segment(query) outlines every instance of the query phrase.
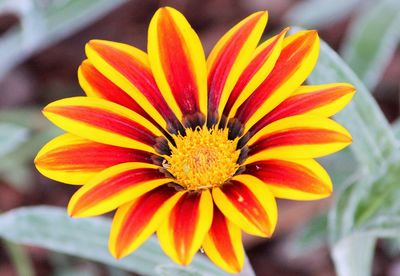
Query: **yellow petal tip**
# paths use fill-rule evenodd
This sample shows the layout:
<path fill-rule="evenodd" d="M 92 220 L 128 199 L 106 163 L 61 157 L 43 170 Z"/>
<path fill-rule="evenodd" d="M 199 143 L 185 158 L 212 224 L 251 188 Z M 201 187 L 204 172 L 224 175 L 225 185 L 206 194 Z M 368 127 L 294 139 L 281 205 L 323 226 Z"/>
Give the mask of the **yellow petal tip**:
<path fill-rule="evenodd" d="M 121 253 L 123 252 L 117 251 L 119 252 L 113 251 L 110 252 L 111 254 L 115 259 L 120 260 L 124 257 L 126 257 Z"/>
<path fill-rule="evenodd" d="M 80 216 L 80 212 L 75 207 L 77 206 L 74 204 L 72 204 L 71 199 L 67 207 L 67 211 L 68 215 L 72 218 L 78 218 Z"/>

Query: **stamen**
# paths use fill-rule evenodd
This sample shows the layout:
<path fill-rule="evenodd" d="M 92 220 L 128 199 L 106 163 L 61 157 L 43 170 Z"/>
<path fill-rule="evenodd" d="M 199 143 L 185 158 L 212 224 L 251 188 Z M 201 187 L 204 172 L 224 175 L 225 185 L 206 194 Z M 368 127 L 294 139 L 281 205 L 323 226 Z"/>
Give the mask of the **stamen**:
<path fill-rule="evenodd" d="M 196 127 L 194 130 L 190 129 L 186 129 L 186 136 L 174 136 L 176 146 L 171 149 L 172 154 L 165 157 L 166 162 L 163 163 L 163 167 L 175 177 L 175 182 L 189 190 L 207 189 L 221 185 L 232 177 L 239 167 L 237 161 L 240 154 L 240 150 L 236 150 L 238 139 L 232 140 L 228 140 L 228 129 L 217 129 L 216 127 L 209 129 L 206 126 L 202 127 Z"/>

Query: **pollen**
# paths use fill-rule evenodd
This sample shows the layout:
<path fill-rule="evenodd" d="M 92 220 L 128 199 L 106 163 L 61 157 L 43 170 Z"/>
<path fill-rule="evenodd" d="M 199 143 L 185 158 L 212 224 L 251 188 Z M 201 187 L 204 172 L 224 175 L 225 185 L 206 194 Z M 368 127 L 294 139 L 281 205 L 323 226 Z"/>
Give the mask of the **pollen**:
<path fill-rule="evenodd" d="M 232 140 L 228 140 L 228 129 L 212 129 L 198 127 L 194 130 L 187 128 L 185 136 L 174 136 L 176 147 L 172 147 L 172 154 L 165 158 L 166 162 L 164 166 L 175 178 L 176 183 L 189 190 L 193 190 L 206 189 L 219 186 L 230 179 L 235 173 L 239 167 L 237 161 L 241 150 L 236 150 L 238 139 Z"/>

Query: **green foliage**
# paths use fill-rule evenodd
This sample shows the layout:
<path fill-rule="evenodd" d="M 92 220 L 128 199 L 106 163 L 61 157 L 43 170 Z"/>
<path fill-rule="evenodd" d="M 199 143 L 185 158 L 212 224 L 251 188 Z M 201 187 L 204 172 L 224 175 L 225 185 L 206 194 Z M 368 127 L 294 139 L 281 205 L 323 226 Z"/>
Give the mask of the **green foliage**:
<path fill-rule="evenodd" d="M 8 123 L 1 123 L 0 121 L 0 157 L 6 155 L 14 150 L 21 144 L 27 140 L 28 133 L 28 129 L 14 124 Z"/>
<path fill-rule="evenodd" d="M 333 50 L 322 42 L 320 58 L 317 66 L 309 80 L 312 84 L 331 82 L 351 82 L 357 87 L 357 95 L 351 104 L 342 112 L 337 117 L 351 132 L 355 141 L 351 148 L 361 167 L 360 174 L 353 176 L 351 181 L 338 192 L 335 202 L 329 215 L 329 232 L 333 255 L 337 272 L 341 275 L 369 275 L 375 242 L 377 238 L 387 238 L 397 236 L 400 230 L 400 224 L 398 218 L 400 214 L 400 204 L 398 200 L 400 193 L 398 182 L 400 175 L 400 156 L 397 140 L 391 127 L 363 84 Z M 362 256 L 358 256 L 361 249 L 363 253 Z"/>
<path fill-rule="evenodd" d="M 393 55 L 400 38 L 400 2 L 396 0 L 385 0 L 381 1 L 366 1 L 353 19 L 342 48 L 344 59 L 360 78 L 359 80 L 349 68 L 327 45 L 323 43 L 319 63 L 310 79 L 310 83 L 345 82 L 355 84 L 358 92 L 353 102 L 336 117 L 352 132 L 354 142 L 351 148 L 358 165 L 349 168 L 340 164 L 351 164 L 351 158 L 343 152 L 323 160 L 334 181 L 337 194 L 336 202 L 329 213 L 329 234 L 332 245 L 332 253 L 339 275 L 369 275 L 375 242 L 377 238 L 399 238 L 400 225 L 399 221 L 400 207 L 396 200 L 400 194 L 397 182 L 400 176 L 400 164 L 397 139 L 400 139 L 400 121 L 396 122 L 392 129 L 373 98 L 367 95 L 370 89 L 374 89 L 381 78 L 390 59 Z M 343 1 L 319 1 L 322 11 L 317 13 L 320 17 L 312 14 L 317 6 L 310 7 L 314 1 L 308 1 L 299 5 L 289 12 L 287 18 L 303 26 L 310 27 L 323 27 L 330 23 L 329 11 L 333 14 L 342 8 L 346 17 L 358 1 L 341 2 Z M 302 238 L 306 241 L 308 237 L 300 234 L 294 245 L 303 246 Z M 310 229 L 319 230 L 312 225 L 305 225 L 301 233 L 307 233 Z M 316 237 L 314 245 L 319 246 L 322 241 Z M 326 231 L 321 227 L 320 232 L 314 234 L 318 237 Z M 362 249 L 363 255 L 359 254 Z"/>
<path fill-rule="evenodd" d="M 337 189 L 343 185 L 348 181 L 349 177 L 358 171 L 358 166 L 357 161 L 354 156 L 350 148 L 346 148 L 339 152 L 329 156 L 324 157 L 319 160 L 326 169 L 331 177 L 332 181 L 335 185 L 335 189 Z"/>
<path fill-rule="evenodd" d="M 382 0 L 365 5 L 358 13 L 358 15 L 352 23 L 347 33 L 345 41 L 342 48 L 342 54 L 344 59 L 347 63 L 355 72 L 369 89 L 373 90 L 381 78 L 389 62 L 395 51 L 400 38 L 400 1 L 396 0 Z"/>
<path fill-rule="evenodd" d="M 0 110 L 0 178 L 9 184 L 22 191 L 28 189 L 32 183 L 32 172 L 31 168 L 33 159 L 38 150 L 48 141 L 61 132 L 55 127 L 50 125 L 41 114 L 37 108 L 20 108 L 22 109 Z"/>
<path fill-rule="evenodd" d="M 125 0 L 98 0 L 94 1 L 90 0 L 69 0 L 63 1 L 51 0 L 47 1 L 29 0 L 0 0 L 0 13 L 7 12 L 15 13 L 19 17 L 21 24 L 15 27 L 2 36 L 0 40 L 0 58 L 1 62 L 0 71 L 0 80 L 11 69 L 16 65 L 24 60 L 33 53 L 54 43 L 92 22 L 112 9 L 122 4 Z"/>
<path fill-rule="evenodd" d="M 286 21 L 291 25 L 295 25 L 304 27 L 309 28 L 315 28 L 320 29 L 335 23 L 345 18 L 352 12 L 354 8 L 360 4 L 364 0 L 308 0 L 304 1 L 300 1 L 290 9 L 287 13 L 285 17 Z"/>
<path fill-rule="evenodd" d="M 289 255 L 294 256 L 300 256 L 307 252 L 311 252 L 319 248 L 326 243 L 327 235 L 327 218 L 326 214 L 322 214 L 313 218 L 297 231 L 290 241 L 289 240 L 287 251 Z"/>
<path fill-rule="evenodd" d="M 375 239 L 367 235 L 357 235 L 341 240 L 331 251 L 334 262 L 336 271 L 339 276 L 343 276 L 344 275 L 348 276 L 361 275 L 371 275 L 373 255 L 374 251 L 375 243 Z"/>
<path fill-rule="evenodd" d="M 34 274 L 34 270 L 33 265 L 27 254 L 22 246 L 8 241 L 4 241 L 3 243 L 8 253 L 14 268 L 15 268 L 18 275 L 25 276 L 33 276 Z"/>
<path fill-rule="evenodd" d="M 353 143 L 351 148 L 356 159 L 364 171 L 372 172 L 378 170 L 382 164 L 392 153 L 397 144 L 397 141 L 391 128 L 384 115 L 364 84 L 359 79 L 351 69 L 342 61 L 340 57 L 322 41 L 320 57 L 317 66 L 308 80 L 314 84 L 337 82 L 347 82 L 352 84 L 356 87 L 357 91 L 356 95 L 351 103 L 335 117 L 348 128 L 353 137 Z"/>
<path fill-rule="evenodd" d="M 59 208 L 47 206 L 14 209 L 4 214 L 0 215 L 0 237 L 17 243 L 37 246 L 63 253 L 96 261 L 129 271 L 145 275 L 169 275 L 165 273 L 173 272 L 176 275 L 227 275 L 203 256 L 196 256 L 192 264 L 188 267 L 182 267 L 175 264 L 162 252 L 156 239 L 152 237 L 134 253 L 121 260 L 114 259 L 109 253 L 107 244 L 110 225 L 110 220 L 103 217 L 98 217 L 87 219 L 73 219 L 68 216 L 64 208 Z"/>
<path fill-rule="evenodd" d="M 370 90 L 373 90 L 381 78 L 389 62 L 395 51 L 400 39 L 400 1 L 396 0 L 383 0 L 379 1 L 363 0 L 305 0 L 298 3 L 286 13 L 285 18 L 289 24 L 310 28 L 315 28 L 319 29 L 327 27 L 353 14 L 341 50 L 343 58 Z"/>

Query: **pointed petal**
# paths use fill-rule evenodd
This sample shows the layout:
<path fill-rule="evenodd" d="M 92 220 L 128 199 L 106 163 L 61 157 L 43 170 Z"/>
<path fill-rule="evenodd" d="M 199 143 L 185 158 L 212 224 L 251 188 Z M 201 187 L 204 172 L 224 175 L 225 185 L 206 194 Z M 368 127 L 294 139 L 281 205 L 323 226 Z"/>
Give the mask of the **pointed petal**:
<path fill-rule="evenodd" d="M 214 206 L 213 222 L 211 227 L 203 242 L 203 248 L 208 257 L 221 268 L 230 273 L 237 273 L 241 271 L 244 263 L 244 250 L 242 242 L 242 237 L 240 228 L 236 226 L 226 218 L 216 206 Z"/>
<path fill-rule="evenodd" d="M 86 46 L 86 55 L 91 63 L 100 73 L 117 86 L 124 91 L 140 105 L 146 113 L 160 125 L 167 129 L 171 132 L 176 133 L 181 127 L 180 123 L 175 115 L 172 111 L 159 90 L 152 74 L 148 59 L 147 54 L 136 48 L 125 44 L 101 40 L 91 40 Z"/>
<path fill-rule="evenodd" d="M 252 127 L 258 121 L 288 97 L 304 82 L 315 66 L 319 52 L 319 39 L 316 31 L 303 31 L 295 34 L 284 39 L 284 46 L 273 70 L 263 82 L 245 102 L 239 107 L 235 117 L 241 122 L 245 124 L 245 131 Z"/>
<path fill-rule="evenodd" d="M 256 123 L 249 131 L 249 133 L 255 133 L 268 124 L 274 121 L 291 116 L 305 114 L 315 115 L 329 117 L 337 113 L 347 105 L 355 94 L 355 89 L 352 85 L 344 83 L 333 83 L 335 84 L 330 84 L 310 86 L 306 85 L 299 88 L 288 98 L 280 104 L 273 110 Z"/>
<path fill-rule="evenodd" d="M 164 174 L 159 171 L 159 167 L 155 165 L 143 163 L 132 163 L 120 164 L 109 168 L 103 171 L 90 180 L 87 184 L 81 187 L 72 197 L 68 206 L 68 213 L 74 217 L 82 217 L 100 215 L 115 209 L 124 204 L 163 184 L 170 182 L 171 178 L 166 178 Z"/>
<path fill-rule="evenodd" d="M 266 78 L 272 70 L 281 52 L 283 39 L 288 30 L 288 27 L 278 35 L 271 38 L 259 46 L 256 50 L 251 61 L 241 75 L 230 95 L 224 110 L 224 115 L 229 118 L 231 113 L 235 114 L 238 108 L 257 88 Z"/>
<path fill-rule="evenodd" d="M 207 92 L 206 81 L 207 83 L 206 63 L 203 49 L 199 38 L 183 15 L 175 9 L 168 7 L 158 9 L 153 17 L 149 26 L 148 45 L 148 50 L 151 66 L 154 76 L 162 94 L 179 118 L 189 115 L 202 113 L 202 119 L 204 124 L 204 117 L 207 111 Z"/>
<path fill-rule="evenodd" d="M 222 112 L 232 90 L 240 76 L 252 57 L 266 25 L 268 18 L 268 12 L 257 12 L 244 19 L 226 33 L 217 43 L 211 52 L 207 60 L 208 78 L 208 89 L 209 123 L 214 124 L 217 118 Z"/>
<path fill-rule="evenodd" d="M 118 259 L 124 257 L 132 252 L 137 248 L 155 232 L 162 222 L 168 217 L 171 210 L 176 203 L 183 194 L 183 192 L 177 192 L 174 187 L 167 185 L 163 185 L 150 191 L 132 202 L 127 203 L 118 208 L 112 223 L 109 244 L 109 248 L 112 255 Z"/>
<path fill-rule="evenodd" d="M 91 64 L 89 60 L 83 61 L 78 70 L 78 76 L 79 82 L 82 88 L 85 92 L 88 97 L 102 98 L 126 107 L 137 113 L 148 120 L 162 132 L 165 137 L 169 135 L 167 131 L 171 129 L 165 129 L 165 125 L 161 125 L 156 122 L 133 98 L 103 75 Z"/>
<path fill-rule="evenodd" d="M 296 200 L 311 200 L 324 198 L 332 194 L 332 184 L 329 176 L 322 166 L 318 164 L 315 160 L 287 160 L 271 159 L 269 160 L 263 160 L 246 165 L 246 173 L 253 175 L 263 181 L 277 198 Z"/>
<path fill-rule="evenodd" d="M 56 125 L 70 133 L 101 143 L 117 146 L 136 149 L 143 150 L 155 153 L 153 146 L 156 142 L 156 137 L 163 136 L 161 132 L 147 120 L 138 114 L 120 105 L 101 99 L 85 97 L 74 97 L 56 101 L 46 106 L 43 110 L 45 116 Z"/>
<path fill-rule="evenodd" d="M 199 249 L 203 241 L 205 236 L 210 228 L 212 223 L 213 205 L 211 194 L 207 189 L 201 192 L 186 192 L 179 200 L 171 212 L 170 216 L 161 226 L 157 233 L 162 248 L 167 255 L 178 264 L 187 265 L 191 262 L 193 257 Z"/>
<path fill-rule="evenodd" d="M 246 164 L 260 160 L 273 159 L 283 157 L 293 159 L 306 159 L 319 157 L 333 153 L 342 149 L 350 144 L 352 140 L 350 133 L 344 128 L 332 120 L 327 118 L 323 118 L 309 115 L 299 115 L 286 118 L 273 122 L 262 129 L 251 138 L 248 143 L 249 147 L 249 156 L 246 161 Z"/>
<path fill-rule="evenodd" d="M 65 134 L 55 138 L 49 142 L 40 150 L 35 159 L 35 163 L 36 167 L 41 173 L 47 177 L 64 183 L 81 185 L 85 183 L 96 174 L 107 168 L 121 163 L 130 162 L 137 162 L 152 163 L 152 154 L 148 152 L 137 150 L 118 147 L 98 143 L 70 134 Z"/>
<path fill-rule="evenodd" d="M 107 78 L 102 74 L 93 66 L 89 60 L 84 60 L 80 66 L 78 70 L 78 77 L 80 85 L 85 92 L 87 96 L 91 97 L 102 98 L 126 107 L 134 111 L 147 119 L 151 118 L 135 100 L 123 90 Z"/>
<path fill-rule="evenodd" d="M 223 185 L 219 188 L 213 188 L 213 194 L 214 202 L 225 216 L 236 225 L 249 234 L 265 237 L 271 236 L 275 228 L 277 220 L 277 208 L 275 200 L 272 194 L 261 180 L 251 175 L 241 174 L 233 177 L 231 181 Z"/>

